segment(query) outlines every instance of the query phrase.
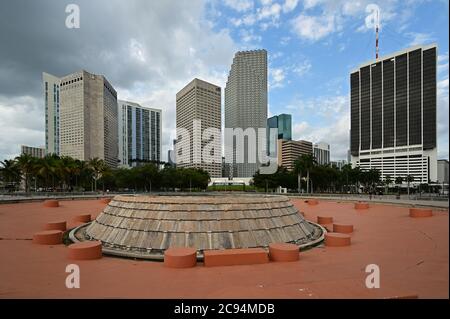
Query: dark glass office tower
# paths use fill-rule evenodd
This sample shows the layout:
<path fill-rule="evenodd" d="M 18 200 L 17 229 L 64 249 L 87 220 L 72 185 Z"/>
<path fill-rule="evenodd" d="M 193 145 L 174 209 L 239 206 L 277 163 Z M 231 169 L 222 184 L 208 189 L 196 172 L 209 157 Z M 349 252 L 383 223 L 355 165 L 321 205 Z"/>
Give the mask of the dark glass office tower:
<path fill-rule="evenodd" d="M 350 74 L 350 108 L 351 116 L 350 145 L 352 164 L 363 169 L 375 168 L 380 170 L 384 179 L 388 174 L 393 181 L 397 176 L 405 177 L 412 174 L 415 183 L 424 183 L 437 180 L 436 101 L 436 75 L 437 49 L 436 45 L 413 47 L 362 65 Z"/>
<path fill-rule="evenodd" d="M 267 138 L 268 144 L 267 148 L 269 155 L 275 156 L 277 148 L 277 139 L 288 140 L 292 140 L 292 119 L 290 114 L 281 114 L 268 118 L 267 123 L 267 127 L 268 129 L 267 134 Z M 277 136 L 275 140 L 270 139 L 269 130 L 272 128 L 277 129 Z"/>

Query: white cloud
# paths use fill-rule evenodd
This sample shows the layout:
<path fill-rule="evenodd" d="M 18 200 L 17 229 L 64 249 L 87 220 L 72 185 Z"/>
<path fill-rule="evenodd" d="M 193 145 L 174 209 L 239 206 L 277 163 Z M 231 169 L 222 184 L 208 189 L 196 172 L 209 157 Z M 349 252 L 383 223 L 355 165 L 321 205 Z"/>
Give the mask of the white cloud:
<path fill-rule="evenodd" d="M 308 73 L 312 67 L 312 65 L 310 61 L 308 60 L 304 60 L 303 62 L 298 64 L 293 67 L 292 71 L 298 75 L 298 76 L 302 76 Z"/>
<path fill-rule="evenodd" d="M 284 13 L 287 13 L 292 11 L 296 8 L 298 4 L 298 0 L 285 0 L 285 1 L 282 8 Z"/>
<path fill-rule="evenodd" d="M 271 18 L 277 20 L 279 19 L 281 11 L 282 11 L 282 7 L 279 3 L 276 3 L 261 7 L 257 10 L 258 14 L 258 20 L 261 20 Z"/>
<path fill-rule="evenodd" d="M 286 77 L 285 71 L 281 68 L 270 68 L 269 71 L 270 78 L 269 79 L 269 88 L 272 89 L 285 86 L 284 85 L 284 81 Z"/>
<path fill-rule="evenodd" d="M 342 30 L 345 24 L 349 19 L 354 18 L 360 19 L 361 25 L 354 30 L 357 32 L 364 32 L 369 31 L 363 21 L 368 14 L 366 11 L 366 7 L 374 2 L 371 0 L 335 0 L 331 1 L 323 0 L 305 0 L 303 5 L 304 11 L 294 20 L 293 25 L 301 23 L 309 29 L 303 32 L 296 28 L 296 32 L 299 37 L 315 41 L 320 39 L 333 32 L 338 32 Z M 377 3 L 380 9 L 380 26 L 385 22 L 390 21 L 397 16 L 396 10 L 399 2 L 390 0 L 378 0 Z M 317 31 L 314 30 L 315 27 L 319 27 Z M 315 26 L 311 29 L 309 26 Z"/>
<path fill-rule="evenodd" d="M 299 37 L 307 40 L 316 41 L 322 38 L 335 31 L 335 18 L 333 15 L 319 16 L 310 16 L 301 14 L 291 22 L 294 30 L 294 31 Z"/>
<path fill-rule="evenodd" d="M 6 63 L 6 65 L 26 66 L 27 62 L 23 57 L 25 52 L 32 52 L 33 60 L 40 64 L 26 70 L 33 75 L 33 89 L 31 94 L 29 85 L 13 96 L 0 85 L 0 160 L 19 154 L 19 144 L 27 144 L 36 146 L 45 144 L 44 105 L 41 92 L 39 92 L 41 72 L 45 70 L 59 76 L 82 69 L 99 74 L 104 74 L 118 92 L 119 98 L 134 101 L 146 106 L 162 109 L 162 136 L 163 140 L 162 159 L 166 159 L 168 149 L 172 147 L 172 140 L 175 136 L 175 94 L 195 77 L 205 80 L 224 87 L 229 69 L 237 46 L 226 29 L 216 29 L 206 20 L 204 5 L 199 1 L 186 2 L 172 1 L 157 2 L 153 1 L 144 4 L 137 9 L 133 6 L 127 6 L 118 1 L 111 4 L 106 12 L 97 11 L 104 7 L 96 2 L 90 5 L 100 7 L 85 10 L 86 14 L 95 16 L 98 12 L 102 12 L 102 19 L 113 19 L 110 15 L 121 11 L 122 21 L 134 21 L 130 23 L 107 25 L 99 22 L 98 34 L 115 35 L 106 39 L 92 35 L 88 23 L 96 20 L 86 17 L 85 28 L 81 28 L 77 36 L 84 39 L 82 46 L 74 45 L 69 41 L 62 41 L 61 46 L 67 45 L 71 50 L 61 52 L 45 49 L 35 50 L 31 47 L 16 54 L 8 54 L 9 58 L 19 57 L 17 63 Z M 44 43 L 53 43 L 52 33 L 47 25 L 43 25 L 39 30 L 36 41 Z M 59 70 L 56 63 L 63 59 L 64 65 Z M 13 69 L 14 73 L 22 73 L 22 69 Z M 31 20 L 29 25 L 35 25 L 37 21 Z M 152 30 L 145 33 L 141 30 Z M 50 7 L 53 3 L 47 2 Z M 5 75 L 1 69 L 0 74 Z"/>
<path fill-rule="evenodd" d="M 434 37 L 430 34 L 426 33 L 410 32 L 406 34 L 406 35 L 412 39 L 408 46 L 412 46 L 419 45 L 428 44 L 433 41 L 434 41 Z"/>
<path fill-rule="evenodd" d="M 12 158 L 20 154 L 20 145 L 37 146 L 35 147 L 45 146 L 45 136 L 43 124 L 44 122 L 44 112 L 42 106 L 44 103 L 33 97 L 27 96 L 12 98 L 7 98 L 0 95 L 0 156 L 0 160 Z"/>
<path fill-rule="evenodd" d="M 247 15 L 246 15 L 241 18 L 231 18 L 230 21 L 235 27 L 238 27 L 242 25 L 249 26 L 251 26 L 255 24 L 257 20 L 254 14 L 249 14 Z"/>
<path fill-rule="evenodd" d="M 305 9 L 310 9 L 315 7 L 320 3 L 324 1 L 321 0 L 304 0 L 304 4 L 303 5 Z"/>
<path fill-rule="evenodd" d="M 296 100 L 287 106 L 287 110 L 293 114 L 293 123 L 299 120 L 293 127 L 293 139 L 297 140 L 301 139 L 308 140 L 314 143 L 316 142 L 323 141 L 330 144 L 331 148 L 331 159 L 346 159 L 349 146 L 349 105 L 348 97 L 343 95 L 337 95 L 335 96 L 326 96 L 314 98 Z M 295 114 L 309 114 L 308 118 L 304 116 L 299 117 Z"/>
<path fill-rule="evenodd" d="M 243 29 L 240 31 L 241 41 L 245 43 L 256 42 L 261 42 L 262 38 L 261 36 L 257 35 L 255 35 L 253 30 L 252 29 L 248 30 Z"/>
<path fill-rule="evenodd" d="M 254 4 L 252 0 L 225 0 L 224 3 L 227 6 L 239 12 L 244 12 L 249 10 L 253 8 Z"/>

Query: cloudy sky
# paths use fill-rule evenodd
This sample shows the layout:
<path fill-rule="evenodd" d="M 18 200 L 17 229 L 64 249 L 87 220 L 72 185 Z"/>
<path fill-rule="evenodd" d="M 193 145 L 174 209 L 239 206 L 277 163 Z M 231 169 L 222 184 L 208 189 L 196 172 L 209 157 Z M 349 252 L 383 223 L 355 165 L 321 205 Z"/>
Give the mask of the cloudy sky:
<path fill-rule="evenodd" d="M 448 49 L 449 5 L 447 0 L 225 0 L 174 0 L 96 1 L 10 0 L 2 2 L 0 14 L 0 160 L 13 157 L 20 152 L 20 144 L 37 146 L 45 144 L 44 109 L 41 80 L 43 71 L 60 76 L 84 69 L 90 72 L 105 75 L 117 90 L 120 99 L 126 99 L 163 110 L 163 160 L 175 134 L 175 93 L 193 78 L 197 77 L 224 87 L 234 53 L 239 50 L 265 48 L 269 53 L 269 114 L 290 113 L 293 117 L 293 138 L 325 141 L 331 144 L 332 159 L 345 159 L 348 147 L 349 113 L 349 72 L 360 64 L 374 58 L 375 33 L 365 25 L 366 5 L 376 3 L 381 9 L 380 54 L 386 54 L 417 44 L 437 43 L 439 48 L 438 77 L 438 152 L 440 158 L 448 158 L 448 124 L 449 108 Z M 67 29 L 65 7 L 71 3 L 79 5 L 81 21 L 79 29 Z"/>

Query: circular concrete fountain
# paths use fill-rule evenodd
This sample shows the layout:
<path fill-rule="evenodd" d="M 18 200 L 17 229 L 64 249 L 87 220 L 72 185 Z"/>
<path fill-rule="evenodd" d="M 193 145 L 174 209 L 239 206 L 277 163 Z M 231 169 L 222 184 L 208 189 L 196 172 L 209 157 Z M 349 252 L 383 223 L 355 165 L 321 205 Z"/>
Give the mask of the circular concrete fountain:
<path fill-rule="evenodd" d="M 249 195 L 191 195 L 117 196 L 110 202 L 93 222 L 87 225 L 78 227 L 71 236 L 74 241 L 97 240 L 102 241 L 104 253 L 129 257 L 163 260 L 165 249 L 172 247 L 191 247 L 197 249 L 197 257 L 202 258 L 203 250 L 237 248 L 268 247 L 270 243 L 291 243 L 304 247 L 318 243 L 323 239 L 323 228 L 305 220 L 287 196 Z"/>

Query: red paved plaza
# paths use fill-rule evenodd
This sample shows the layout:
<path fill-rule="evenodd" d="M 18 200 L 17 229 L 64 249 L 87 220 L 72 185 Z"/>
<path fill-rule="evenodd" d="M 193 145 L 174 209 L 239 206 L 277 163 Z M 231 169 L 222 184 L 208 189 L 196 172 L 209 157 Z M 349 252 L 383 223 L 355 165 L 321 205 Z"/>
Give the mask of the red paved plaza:
<path fill-rule="evenodd" d="M 68 259 L 68 249 L 64 244 L 49 246 L 32 244 L 32 235 L 42 229 L 45 223 L 56 220 L 66 220 L 70 226 L 72 218 L 77 215 L 90 213 L 95 217 L 106 205 L 98 200 L 60 201 L 60 207 L 54 208 L 43 207 L 42 202 L 11 204 L 0 204 L 0 298 L 7 298 L 326 298 L 381 298 L 415 296 L 422 298 L 449 298 L 449 269 L 448 265 L 449 249 L 449 219 L 447 210 L 434 210 L 432 218 L 409 218 L 409 208 L 390 205 L 371 204 L 368 210 L 354 210 L 354 203 L 323 201 L 314 206 L 307 205 L 303 200 L 293 199 L 294 203 L 307 219 L 316 222 L 318 215 L 332 216 L 335 223 L 354 225 L 350 247 L 327 247 L 323 245 L 301 252 L 299 261 L 287 262 L 270 262 L 265 264 L 217 267 L 205 267 L 199 262 L 195 268 L 181 269 L 169 269 L 161 262 L 126 259 L 104 256 L 100 260 L 76 261 Z M 381 289 L 368 289 L 365 285 L 366 274 L 365 269 L 368 264 L 376 264 L 380 267 Z M 68 289 L 65 285 L 67 264 L 75 263 L 80 266 L 80 289 Z M 331 231 L 332 225 L 324 225 Z"/>

